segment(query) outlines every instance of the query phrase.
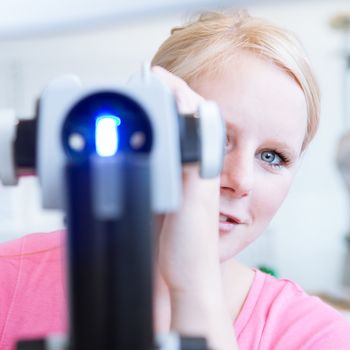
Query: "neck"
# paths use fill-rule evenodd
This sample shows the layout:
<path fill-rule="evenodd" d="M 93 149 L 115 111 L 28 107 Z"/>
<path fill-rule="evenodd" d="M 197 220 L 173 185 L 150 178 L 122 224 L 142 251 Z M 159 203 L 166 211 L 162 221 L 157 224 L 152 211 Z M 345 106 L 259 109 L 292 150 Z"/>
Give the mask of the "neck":
<path fill-rule="evenodd" d="M 253 281 L 255 274 L 253 270 L 234 259 L 229 259 L 231 260 L 226 261 L 221 264 L 222 279 L 224 290 L 224 296 L 227 307 L 232 320 L 235 321 L 237 318 L 243 306 Z"/>

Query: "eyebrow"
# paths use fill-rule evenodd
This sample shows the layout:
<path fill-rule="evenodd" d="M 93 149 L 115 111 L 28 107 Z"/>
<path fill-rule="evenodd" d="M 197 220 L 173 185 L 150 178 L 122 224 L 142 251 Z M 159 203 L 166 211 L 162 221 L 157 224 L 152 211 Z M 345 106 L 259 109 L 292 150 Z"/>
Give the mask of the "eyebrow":
<path fill-rule="evenodd" d="M 263 143 L 268 145 L 270 149 L 271 148 L 275 148 L 282 152 L 286 153 L 286 155 L 288 155 L 290 159 L 297 159 L 302 153 L 302 149 L 301 147 L 300 152 L 295 151 L 289 144 L 283 141 L 277 141 L 273 139 L 268 139 L 263 142 Z M 231 132 L 235 133 L 236 129 L 236 127 L 233 123 L 229 121 L 225 121 L 226 131 L 226 132 L 231 133 Z"/>
<path fill-rule="evenodd" d="M 290 156 L 288 157 L 296 158 L 298 157 L 298 153 L 288 144 L 282 141 L 278 141 L 269 139 L 263 142 L 268 145 L 269 145 L 269 147 L 278 149 L 280 151 L 285 153 Z M 301 153 L 301 149 L 299 153 L 300 155 Z"/>

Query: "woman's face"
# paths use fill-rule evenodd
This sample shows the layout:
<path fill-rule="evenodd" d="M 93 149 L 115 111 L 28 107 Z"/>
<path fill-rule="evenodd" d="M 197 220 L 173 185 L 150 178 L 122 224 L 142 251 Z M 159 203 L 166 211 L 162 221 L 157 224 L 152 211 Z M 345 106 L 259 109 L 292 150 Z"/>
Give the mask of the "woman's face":
<path fill-rule="evenodd" d="M 216 101 L 220 107 L 226 122 L 227 134 L 226 152 L 223 171 L 221 175 L 219 232 L 220 236 L 220 258 L 222 262 L 235 255 L 260 235 L 267 226 L 286 196 L 297 169 L 307 125 L 307 112 L 305 99 L 302 90 L 290 76 L 274 64 L 251 53 L 242 52 L 216 76 L 203 76 L 190 85 L 194 90 L 207 99 Z"/>

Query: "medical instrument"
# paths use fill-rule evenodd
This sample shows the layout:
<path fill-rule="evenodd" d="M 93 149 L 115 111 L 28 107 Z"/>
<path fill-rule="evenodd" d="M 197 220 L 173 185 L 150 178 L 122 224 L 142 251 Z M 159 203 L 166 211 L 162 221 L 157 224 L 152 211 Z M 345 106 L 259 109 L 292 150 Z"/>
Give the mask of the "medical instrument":
<path fill-rule="evenodd" d="M 13 111 L 2 111 L 0 119 L 0 161 L 2 165 L 0 179 L 4 185 L 15 185 L 19 177 L 29 174 L 36 174 L 39 178 L 44 208 L 64 210 L 67 222 L 66 250 L 69 286 L 69 334 L 28 341 L 20 341 L 17 350 L 36 350 L 155 349 L 173 350 L 182 349 L 207 349 L 205 338 L 186 338 L 174 333 L 158 338 L 153 334 L 152 295 L 153 255 L 154 235 L 153 216 L 176 211 L 180 206 L 182 187 L 182 167 L 185 163 L 198 162 L 201 176 L 207 178 L 219 176 L 223 163 L 225 135 L 225 127 L 216 103 L 207 101 L 202 103 L 195 115 L 182 115 L 178 112 L 173 94 L 146 68 L 131 79 L 128 85 L 120 87 L 108 86 L 84 87 L 76 76 L 65 76 L 50 83 L 39 98 L 35 119 L 27 120 L 17 120 Z"/>

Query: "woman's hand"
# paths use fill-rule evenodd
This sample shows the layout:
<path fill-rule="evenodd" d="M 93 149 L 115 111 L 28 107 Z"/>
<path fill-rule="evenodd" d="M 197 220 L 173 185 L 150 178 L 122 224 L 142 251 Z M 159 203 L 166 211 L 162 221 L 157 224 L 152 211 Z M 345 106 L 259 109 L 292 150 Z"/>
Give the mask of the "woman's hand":
<path fill-rule="evenodd" d="M 196 163 L 185 168 L 183 175 L 183 194 L 181 207 L 176 213 L 168 214 L 163 218 L 158 244 L 158 268 L 169 290 L 171 309 L 171 327 L 182 334 L 207 336 L 215 349 L 233 349 L 235 344 L 233 327 L 225 306 L 221 276 L 218 246 L 219 198 L 219 178 L 211 179 L 200 179 L 199 174 L 199 168 Z M 160 67 L 153 67 L 151 71 L 171 89 L 175 96 L 180 113 L 186 114 L 195 112 L 203 98 L 197 94 L 182 80 Z"/>
<path fill-rule="evenodd" d="M 208 284 L 212 286 L 214 276 L 220 277 L 218 246 L 219 188 L 219 178 L 211 179 L 201 179 L 199 175 L 199 164 L 186 165 L 183 175 L 183 195 L 181 208 L 175 213 L 166 215 L 163 222 L 159 239 L 159 261 L 161 272 L 166 282 L 173 293 L 190 292 L 197 292 L 199 288 L 203 294 L 207 290 L 202 288 Z M 196 112 L 203 98 L 196 93 L 181 79 L 160 67 L 154 67 L 151 71 L 171 89 L 175 96 L 180 113 L 185 114 Z"/>
<path fill-rule="evenodd" d="M 172 92 L 176 100 L 177 107 L 182 114 L 188 114 L 195 113 L 197 110 L 199 105 L 204 99 L 190 88 L 186 82 L 163 68 L 159 66 L 153 66 L 151 69 L 152 73 L 167 86 Z"/>

